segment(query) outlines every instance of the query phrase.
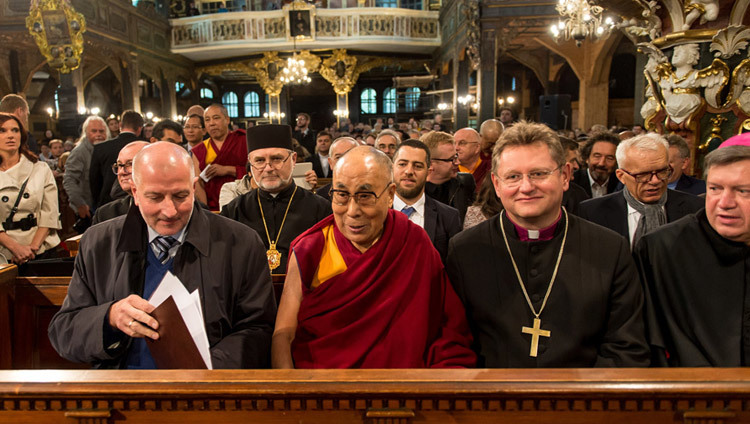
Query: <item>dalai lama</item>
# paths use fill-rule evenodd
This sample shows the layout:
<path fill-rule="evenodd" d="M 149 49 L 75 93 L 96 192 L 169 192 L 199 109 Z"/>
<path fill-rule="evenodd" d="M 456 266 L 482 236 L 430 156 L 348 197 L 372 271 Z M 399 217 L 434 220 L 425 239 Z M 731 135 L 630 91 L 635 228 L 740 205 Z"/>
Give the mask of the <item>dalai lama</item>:
<path fill-rule="evenodd" d="M 346 153 L 336 165 L 331 193 L 334 213 L 293 241 L 287 277 L 277 318 L 272 347 L 273 367 L 280 368 L 390 368 L 472 367 L 476 357 L 469 347 L 470 339 L 463 309 L 445 274 L 440 257 L 422 228 L 410 222 L 405 214 L 391 209 L 396 188 L 391 178 L 391 162 L 385 154 L 369 146 L 359 146 Z"/>
<path fill-rule="evenodd" d="M 620 235 L 569 214 L 561 206 L 563 194 L 569 183 L 570 172 L 565 153 L 556 134 L 544 125 L 520 122 L 504 132 L 493 151 L 492 182 L 505 210 L 498 215 L 455 236 L 451 241 L 446 265 L 450 279 L 463 302 L 475 341 L 473 346 L 478 356 L 478 366 L 491 368 L 580 367 L 619 367 L 648 366 L 649 352 L 645 339 L 642 315 L 643 295 L 634 263 L 625 239 Z"/>

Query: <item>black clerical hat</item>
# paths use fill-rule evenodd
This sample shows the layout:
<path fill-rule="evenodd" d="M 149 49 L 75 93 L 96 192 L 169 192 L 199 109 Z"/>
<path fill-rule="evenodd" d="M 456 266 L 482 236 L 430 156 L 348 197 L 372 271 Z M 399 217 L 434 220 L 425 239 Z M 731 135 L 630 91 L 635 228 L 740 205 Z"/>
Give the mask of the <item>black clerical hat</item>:
<path fill-rule="evenodd" d="M 282 148 L 290 150 L 294 150 L 292 142 L 292 131 L 290 125 L 267 124 L 269 125 L 259 125 L 249 128 L 246 132 L 246 136 L 248 153 L 258 149 L 271 148 Z"/>

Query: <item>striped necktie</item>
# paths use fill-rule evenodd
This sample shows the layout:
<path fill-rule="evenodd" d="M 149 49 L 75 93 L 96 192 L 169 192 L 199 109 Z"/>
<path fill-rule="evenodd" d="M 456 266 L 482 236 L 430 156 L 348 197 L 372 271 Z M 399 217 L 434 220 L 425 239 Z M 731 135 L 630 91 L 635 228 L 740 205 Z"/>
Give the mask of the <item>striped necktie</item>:
<path fill-rule="evenodd" d="M 176 239 L 170 236 L 158 236 L 151 242 L 157 252 L 157 258 L 160 262 L 163 265 L 167 263 L 169 259 L 169 250 L 177 243 Z"/>

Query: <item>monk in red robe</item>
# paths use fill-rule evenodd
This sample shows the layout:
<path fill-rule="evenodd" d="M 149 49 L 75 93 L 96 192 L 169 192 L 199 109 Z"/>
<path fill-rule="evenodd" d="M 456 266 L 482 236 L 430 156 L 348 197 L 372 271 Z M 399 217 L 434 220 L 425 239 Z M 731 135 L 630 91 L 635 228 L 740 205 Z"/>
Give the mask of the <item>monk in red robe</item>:
<path fill-rule="evenodd" d="M 218 201 L 221 188 L 225 183 L 230 182 L 243 178 L 247 173 L 246 167 L 248 156 L 245 131 L 241 129 L 230 132 L 228 126 L 230 122 L 226 108 L 222 105 L 214 104 L 206 109 L 204 115 L 205 125 L 210 138 L 197 145 L 191 150 L 194 162 L 202 172 L 200 181 L 205 189 L 208 207 L 212 210 L 220 210 Z"/>
<path fill-rule="evenodd" d="M 463 308 L 446 275 L 440 257 L 422 228 L 410 222 L 405 214 L 391 209 L 395 188 L 391 176 L 391 163 L 386 155 L 368 146 L 360 146 L 349 151 L 336 165 L 331 193 L 333 213 L 292 242 L 286 282 L 280 303 L 272 345 L 273 367 L 278 368 L 378 368 L 468 367 L 475 366 L 476 358 L 470 347 L 471 339 Z"/>

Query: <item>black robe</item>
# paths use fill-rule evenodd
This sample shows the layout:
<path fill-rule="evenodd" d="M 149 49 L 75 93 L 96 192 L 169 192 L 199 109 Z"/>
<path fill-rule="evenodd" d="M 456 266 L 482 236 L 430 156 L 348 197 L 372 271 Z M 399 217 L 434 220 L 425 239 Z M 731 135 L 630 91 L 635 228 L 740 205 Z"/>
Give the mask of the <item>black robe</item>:
<path fill-rule="evenodd" d="M 256 231 L 260 236 L 266 248 L 269 248 L 268 235 L 273 241 L 277 238 L 288 204 L 296 186 L 292 181 L 290 186 L 281 191 L 275 198 L 263 190 L 255 189 L 236 198 L 222 209 L 221 215 L 243 223 Z M 310 191 L 299 188 L 294 196 L 276 248 L 282 254 L 280 266 L 272 271 L 273 274 L 286 274 L 287 261 L 290 244 L 295 238 L 321 220 L 332 213 L 331 203 Z M 268 232 L 267 236 L 260 210 L 258 206 L 258 195 L 262 205 Z"/>
<path fill-rule="evenodd" d="M 731 241 L 719 235 L 708 223 L 704 209 L 660 228 L 644 236 L 635 247 L 634 254 L 645 287 L 647 336 L 652 349 L 652 364 L 663 366 L 722 366 L 729 367 L 746 366 L 750 364 L 750 267 L 750 248 L 746 244 Z"/>
<path fill-rule="evenodd" d="M 529 356 L 531 336 L 522 332 L 522 326 L 532 327 L 534 317 L 523 295 L 504 242 L 498 215 L 451 238 L 446 268 L 451 281 L 464 304 L 474 339 L 474 349 L 478 356 L 478 367 L 501 368 L 580 367 L 624 367 L 645 366 L 649 365 L 649 352 L 645 337 L 642 315 L 643 297 L 636 270 L 626 242 L 620 235 L 569 214 L 570 223 L 565 247 L 558 274 L 545 308 L 541 314 L 541 328 L 551 331 L 551 337 L 540 337 L 538 357 Z M 563 236 L 564 218 L 558 224 L 552 240 L 521 242 L 511 222 L 504 216 L 504 224 L 509 243 L 533 305 L 538 312 L 551 278 Z"/>

